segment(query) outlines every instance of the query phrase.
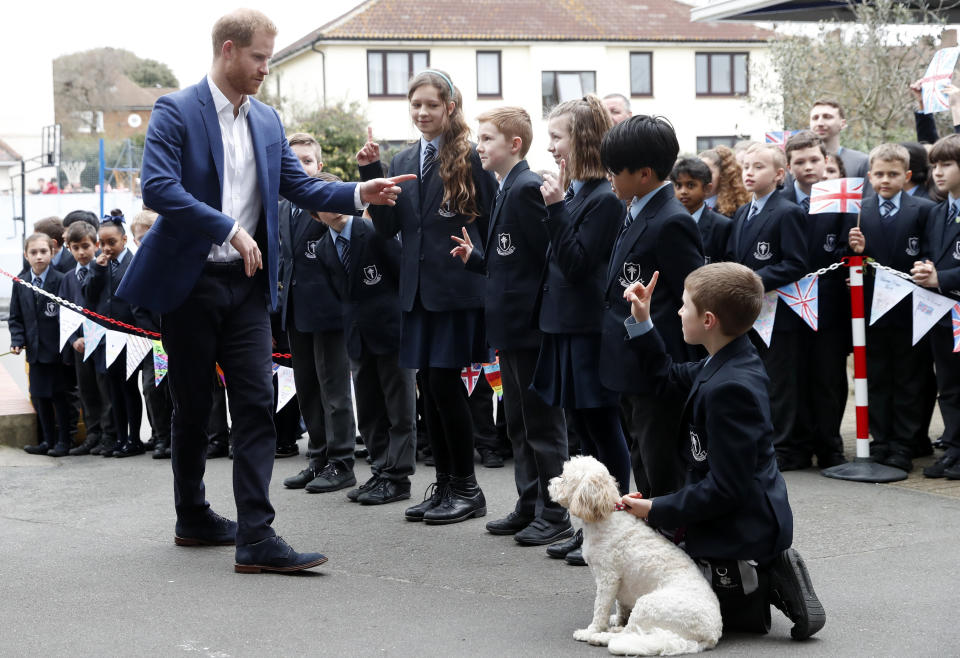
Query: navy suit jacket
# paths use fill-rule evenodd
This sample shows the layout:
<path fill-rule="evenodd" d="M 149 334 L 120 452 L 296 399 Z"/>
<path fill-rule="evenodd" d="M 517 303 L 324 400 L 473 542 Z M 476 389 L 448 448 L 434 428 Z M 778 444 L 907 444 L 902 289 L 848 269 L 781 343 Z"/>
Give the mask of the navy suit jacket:
<path fill-rule="evenodd" d="M 937 272 L 940 293 L 960 302 L 960 223 L 947 221 L 950 202 L 946 200 L 933 207 L 929 212 L 924 237 L 921 241 L 921 260 L 925 258 L 932 261 Z M 942 326 L 951 326 L 951 313 L 949 312 L 937 322 Z"/>
<path fill-rule="evenodd" d="M 59 305 L 45 296 L 40 295 L 22 285 L 14 283 L 11 295 L 8 324 L 11 346 L 23 346 L 26 350 L 26 363 L 56 364 L 62 362 L 59 347 Z M 62 273 L 52 267 L 48 267 L 43 286 L 44 290 L 58 295 L 63 277 Z M 28 281 L 32 281 L 32 270 L 29 270 L 20 277 Z"/>
<path fill-rule="evenodd" d="M 807 265 L 807 242 L 804 228 L 806 215 L 800 207 L 781 196 L 782 192 L 778 190 L 773 192 L 758 215 L 747 223 L 746 219 L 751 207 L 750 203 L 744 204 L 735 212 L 725 260 L 740 263 L 754 270 L 762 278 L 765 293 L 797 281 L 809 272 Z M 803 323 L 799 316 L 780 298 L 777 312 L 774 331 L 796 331 Z"/>
<path fill-rule="evenodd" d="M 370 220 L 354 216 L 352 222 L 350 244 L 350 272 L 345 270 L 329 231 L 317 246 L 318 266 L 326 270 L 333 285 L 334 292 L 343 308 L 342 326 L 344 330 L 348 354 L 351 359 L 358 360 L 366 353 L 382 355 L 399 351 L 401 312 L 399 288 L 401 242 L 377 232 Z"/>
<path fill-rule="evenodd" d="M 440 312 L 482 307 L 485 289 L 484 278 L 465 269 L 459 259 L 450 258 L 451 235 L 461 236 L 462 227 L 466 227 L 473 243 L 482 244 L 498 185 L 493 175 L 483 170 L 475 147 L 469 153 L 479 215 L 470 223 L 466 216 L 456 214 L 447 218 L 440 213 L 444 192 L 438 163 L 428 181 L 427 189 L 421 190 L 420 144 L 419 140 L 393 157 L 389 169 L 389 176 L 416 174 L 418 178 L 400 184 L 402 191 L 395 206 L 370 206 L 369 211 L 376 229 L 388 238 L 400 233 L 402 241 L 400 282 L 400 293 L 403 311 L 412 311 L 417 295 L 426 311 Z M 361 179 L 368 180 L 382 175 L 382 167 L 379 161 L 360 168 Z"/>
<path fill-rule="evenodd" d="M 654 272 L 659 271 L 660 276 L 651 310 L 652 319 L 659 329 L 671 357 L 684 362 L 696 355 L 684 341 L 678 311 L 682 304 L 685 277 L 704 263 L 699 231 L 688 211 L 676 200 L 673 185 L 668 183 L 653 196 L 615 244 L 607 269 L 604 293 L 604 308 L 600 358 L 600 379 L 605 387 L 621 393 L 647 394 L 655 391 L 650 380 L 638 376 L 639 368 L 635 352 L 625 343 L 623 322 L 630 313 L 630 305 L 622 296 L 627 286 L 637 281 L 648 283 Z"/>
<path fill-rule="evenodd" d="M 725 258 L 727 245 L 733 224 L 731 219 L 705 206 L 697 224 L 701 237 L 705 264 L 723 261 Z"/>
<path fill-rule="evenodd" d="M 309 212 L 300 209 L 284 199 L 279 203 L 279 228 L 281 248 L 281 267 L 279 293 L 280 323 L 281 329 L 285 331 L 290 321 L 298 332 L 339 331 L 343 329 L 343 313 L 339 299 L 333 290 L 333 284 L 325 269 L 316 266 L 318 257 L 317 248 L 322 238 L 330 234 L 327 226 L 313 218 Z M 293 318 L 288 317 L 289 301 L 293 301 Z"/>
<path fill-rule="evenodd" d="M 882 222 L 879 209 L 880 196 L 872 197 L 863 201 L 860 216 L 860 228 L 865 238 L 865 247 L 863 256 L 872 258 L 881 264 L 908 273 L 920 257 L 928 215 L 934 204 L 928 200 L 911 196 L 903 192 L 900 197 L 900 208 L 890 222 Z M 908 295 L 893 308 L 888 311 L 873 325 L 869 325 L 875 277 L 874 268 L 865 268 L 864 285 L 865 317 L 869 327 L 912 329 L 912 296 Z"/>
<path fill-rule="evenodd" d="M 505 350 L 534 349 L 539 348 L 541 333 L 532 326 L 530 314 L 537 297 L 550 239 L 544 224 L 547 214 L 540 189 L 542 178 L 530 169 L 526 161 L 520 161 L 508 174 L 493 209 L 484 242 L 475 246 L 465 267 L 487 276 L 484 305 L 487 342 L 492 348 Z"/>
<path fill-rule="evenodd" d="M 758 353 L 746 335 L 736 338 L 707 361 L 673 364 L 657 331 L 653 330 L 626 343 L 642 358 L 643 366 L 637 375 L 653 382 L 661 394 L 671 389 L 685 400 L 676 441 L 686 472 L 685 485 L 676 492 L 655 498 L 648 519 L 651 524 L 665 528 L 686 528 L 686 550 L 692 557 L 769 561 L 792 544 L 793 520 L 785 483 L 778 469 L 772 438 L 773 431 L 768 393 L 768 376 Z"/>
<path fill-rule="evenodd" d="M 147 131 L 142 167 L 142 191 L 144 204 L 161 215 L 145 236 L 117 294 L 131 303 L 164 313 L 184 303 L 201 274 L 212 245 L 222 245 L 234 226 L 234 219 L 221 212 L 222 176 L 224 164 L 223 144 L 214 102 L 206 78 L 199 83 L 157 99 Z M 272 307 L 276 307 L 279 260 L 278 205 L 280 194 L 303 208 L 349 214 L 357 212 L 354 202 L 355 184 L 329 183 L 307 175 L 287 143 L 281 120 L 275 110 L 251 97 L 247 119 L 253 146 L 262 205 L 260 221 L 254 236 L 260 244 Z"/>
<path fill-rule="evenodd" d="M 609 182 L 604 179 L 596 179 L 585 183 L 576 196 L 568 202 L 558 202 L 547 207 L 548 215 L 545 224 L 551 240 L 533 316 L 540 329 L 550 334 L 573 333 L 601 333 L 606 273 L 612 250 L 624 216 L 624 206 L 613 193 Z"/>

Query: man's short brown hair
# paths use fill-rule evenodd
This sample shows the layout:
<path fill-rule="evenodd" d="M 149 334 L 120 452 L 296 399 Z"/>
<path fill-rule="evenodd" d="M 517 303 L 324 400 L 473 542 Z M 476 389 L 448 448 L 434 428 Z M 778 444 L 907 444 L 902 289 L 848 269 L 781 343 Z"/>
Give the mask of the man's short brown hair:
<path fill-rule="evenodd" d="M 903 165 L 904 171 L 910 170 L 910 152 L 902 145 L 895 143 L 883 143 L 872 149 L 869 154 L 869 163 L 871 170 L 876 160 L 887 162 L 897 162 Z"/>
<path fill-rule="evenodd" d="M 276 25 L 264 14 L 254 9 L 238 9 L 217 20 L 212 29 L 212 41 L 214 57 L 219 57 L 224 43 L 229 40 L 239 47 L 246 47 L 251 44 L 254 34 L 259 31 L 265 32 L 275 37 L 278 31 Z"/>
<path fill-rule="evenodd" d="M 700 315 L 710 311 L 716 316 L 722 333 L 727 336 L 739 336 L 750 330 L 762 309 L 764 290 L 762 280 L 754 271 L 743 265 L 732 262 L 720 262 L 705 265 L 692 272 L 685 278 L 684 287 Z"/>
<path fill-rule="evenodd" d="M 831 98 L 822 98 L 815 100 L 811 107 L 811 109 L 816 106 L 820 105 L 824 105 L 832 107 L 836 109 L 841 119 L 845 119 L 845 114 L 843 109 L 839 102 L 835 99 Z"/>
<path fill-rule="evenodd" d="M 288 138 L 288 142 L 291 147 L 295 145 L 301 145 L 310 146 L 314 148 L 316 160 L 318 164 L 322 164 L 322 149 L 319 143 L 314 137 L 307 133 L 301 132 L 292 134 Z"/>
<path fill-rule="evenodd" d="M 52 216 L 36 221 L 33 226 L 34 231 L 38 233 L 43 233 L 50 237 L 55 243 L 57 248 L 61 245 L 63 241 L 64 226 L 62 220 L 58 217 Z"/>
<path fill-rule="evenodd" d="M 509 106 L 497 108 L 483 113 L 476 118 L 479 123 L 491 122 L 509 141 L 518 136 L 521 140 L 520 159 L 524 158 L 529 150 L 533 137 L 532 121 L 526 110 L 520 107 Z"/>
<path fill-rule="evenodd" d="M 803 150 L 808 148 L 819 147 L 822 157 L 826 158 L 826 150 L 823 141 L 813 131 L 807 130 L 801 130 L 789 138 L 786 143 L 784 150 L 788 165 L 791 160 L 792 151 Z"/>
<path fill-rule="evenodd" d="M 960 165 L 960 134 L 954 133 L 939 139 L 933 146 L 929 153 L 929 161 L 931 165 L 940 162 L 953 161 Z"/>

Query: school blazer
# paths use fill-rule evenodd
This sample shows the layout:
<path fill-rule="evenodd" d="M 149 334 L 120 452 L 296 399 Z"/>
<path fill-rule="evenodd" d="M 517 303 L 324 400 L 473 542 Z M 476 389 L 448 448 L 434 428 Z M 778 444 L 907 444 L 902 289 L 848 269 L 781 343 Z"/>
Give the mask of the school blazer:
<path fill-rule="evenodd" d="M 22 285 L 14 283 L 12 290 L 9 311 L 8 325 L 10 333 L 10 345 L 24 347 L 26 351 L 26 363 L 56 364 L 62 362 L 59 346 L 59 304 Z M 59 294 L 63 274 L 52 267 L 48 267 L 43 289 L 54 294 Z M 32 282 L 32 269 L 20 275 L 23 279 Z"/>
<path fill-rule="evenodd" d="M 548 206 L 545 226 L 550 237 L 550 244 L 534 310 L 534 318 L 541 331 L 554 334 L 569 333 L 575 334 L 602 333 L 604 290 L 607 268 L 613 247 L 624 217 L 625 207 L 613 193 L 609 182 L 602 178 L 585 183 L 576 196 L 568 202 L 559 202 Z"/>
<path fill-rule="evenodd" d="M 278 213 L 281 255 L 281 265 L 279 295 L 280 328 L 285 331 L 289 322 L 298 331 L 304 333 L 316 332 L 339 331 L 343 329 L 343 313 L 339 299 L 333 289 L 333 285 L 325 268 L 317 267 L 317 247 L 321 238 L 329 234 L 328 228 L 321 222 L 314 219 L 310 214 L 284 199 L 280 201 Z M 289 317 L 289 306 L 292 299 L 293 305 L 293 317 Z"/>
<path fill-rule="evenodd" d="M 686 528 L 686 551 L 693 557 L 723 559 L 753 559 L 764 564 L 792 544 L 793 520 L 785 483 L 778 469 L 772 439 L 773 430 L 768 393 L 768 378 L 762 360 L 746 335 L 741 335 L 707 360 L 677 364 L 671 360 L 657 329 L 626 342 L 641 357 L 643 365 L 638 375 L 652 381 L 661 395 L 671 389 L 685 400 L 675 441 L 686 470 L 685 485 L 676 492 L 655 498 L 648 520 L 652 525 L 665 528 Z"/>
<path fill-rule="evenodd" d="M 401 309 L 411 311 L 418 294 L 423 307 L 428 311 L 438 312 L 482 307 L 485 289 L 484 278 L 464 268 L 459 260 L 449 256 L 452 246 L 451 235 L 460 236 L 462 228 L 466 227 L 474 244 L 482 244 L 497 188 L 494 176 L 483 170 L 475 147 L 469 152 L 479 217 L 468 223 L 468 217 L 458 214 L 445 218 L 440 212 L 444 193 L 438 162 L 425 190 L 421 190 L 419 140 L 396 155 L 390 163 L 389 176 L 416 174 L 418 178 L 400 184 L 402 191 L 395 206 L 370 206 L 369 211 L 377 231 L 390 239 L 399 233 L 402 241 L 400 283 Z M 382 175 L 381 163 L 375 162 L 360 168 L 361 179 L 368 180 Z"/>
<path fill-rule="evenodd" d="M 84 292 L 86 308 L 93 310 L 102 315 L 130 324 L 135 324 L 136 320 L 133 314 L 133 305 L 118 296 L 117 291 L 123 277 L 134 259 L 133 253 L 127 251 L 120 262 L 116 273 L 113 273 L 110 263 L 105 266 L 100 266 L 94 260 L 90 264 Z"/>
<path fill-rule="evenodd" d="M 899 209 L 888 225 L 882 222 L 879 209 L 879 195 L 863 201 L 860 216 L 860 226 L 865 238 L 864 257 L 871 257 L 879 263 L 908 274 L 915 261 L 920 258 L 928 215 L 935 204 L 925 199 L 913 197 L 901 192 Z M 912 326 L 912 297 L 908 296 L 887 312 L 875 324 L 869 325 L 876 271 L 872 268 L 865 266 L 864 287 L 865 315 L 869 328 L 896 328 L 909 330 Z"/>
<path fill-rule="evenodd" d="M 531 325 L 530 312 L 536 302 L 550 238 L 544 225 L 547 213 L 540 190 L 542 178 L 530 169 L 526 161 L 520 161 L 507 175 L 493 208 L 484 242 L 475 246 L 466 265 L 468 269 L 486 276 L 484 306 L 487 342 L 492 348 L 506 350 L 535 349 L 539 347 L 542 334 Z"/>
<path fill-rule="evenodd" d="M 856 214 L 844 213 L 804 213 L 807 245 L 807 273 L 832 265 L 849 254 L 848 246 L 849 230 L 856 225 L 857 218 Z M 848 275 L 847 268 L 841 267 L 818 277 L 818 328 L 850 330 L 850 294 L 846 281 Z M 792 185 L 783 189 L 781 193 L 786 200 L 796 204 L 796 191 Z M 866 200 L 875 199 L 875 194 Z"/>
<path fill-rule="evenodd" d="M 681 306 L 685 278 L 692 271 L 702 266 L 704 261 L 699 232 L 693 218 L 676 199 L 672 184 L 667 184 L 653 196 L 615 244 L 606 275 L 600 358 L 600 380 L 606 388 L 623 393 L 646 394 L 654 391 L 650 381 L 638 375 L 640 366 L 635 353 L 624 340 L 624 321 L 630 313 L 630 304 L 622 297 L 626 287 L 638 280 L 648 284 L 654 272 L 660 272 L 656 295 L 651 308 L 651 316 L 660 331 L 669 354 L 675 359 L 685 362 L 696 355 L 684 341 L 678 311 Z"/>
<path fill-rule="evenodd" d="M 89 280 L 90 271 L 85 279 L 82 286 L 75 273 L 76 263 L 73 268 L 68 272 L 63 273 L 59 288 L 58 295 L 65 299 L 81 306 L 85 306 L 85 299 L 84 292 Z M 71 344 L 79 337 L 83 335 L 82 324 L 68 339 L 62 352 L 64 363 L 69 365 L 73 363 L 74 351 Z"/>
<path fill-rule="evenodd" d="M 807 265 L 807 244 L 805 230 L 805 214 L 800 207 L 783 198 L 781 190 L 776 190 L 770 197 L 757 217 L 746 223 L 751 204 L 744 204 L 735 212 L 725 260 L 741 263 L 754 270 L 761 278 L 766 292 L 797 281 L 809 272 Z M 774 331 L 797 331 L 803 324 L 803 320 L 780 299 L 777 311 Z"/>
<path fill-rule="evenodd" d="M 53 267 L 62 274 L 68 273 L 75 269 L 77 263 L 73 255 L 65 245 L 61 250 L 63 254 L 60 259 L 59 263 Z"/>
<path fill-rule="evenodd" d="M 946 200 L 930 209 L 924 235 L 925 239 L 921 240 L 921 260 L 926 257 L 933 262 L 936 269 L 939 285 L 938 292 L 960 302 L 960 223 L 953 222 L 947 223 L 950 202 Z M 951 313 L 949 312 L 938 321 L 938 325 L 947 327 L 951 326 Z"/>
<path fill-rule="evenodd" d="M 701 238 L 704 255 L 704 264 L 708 264 L 723 261 L 725 257 L 727 244 L 732 228 L 732 220 L 705 205 L 697 225 Z"/>
<path fill-rule="evenodd" d="M 396 238 L 382 236 L 368 219 L 356 217 L 352 220 L 350 247 L 350 272 L 345 271 L 329 232 L 325 227 L 326 235 L 317 246 L 318 262 L 316 266 L 326 270 L 333 286 L 333 290 L 343 310 L 341 327 L 345 332 L 348 356 L 354 360 L 359 360 L 367 353 L 378 355 L 390 354 L 399 351 L 401 312 L 399 292 L 401 245 Z"/>
<path fill-rule="evenodd" d="M 160 213 L 155 225 L 147 232 L 117 294 L 130 303 L 164 313 L 181 306 L 201 275 L 212 245 L 223 245 L 236 222 L 221 211 L 224 159 L 222 137 L 213 100 L 206 77 L 197 84 L 161 97 L 156 101 L 147 130 L 142 167 L 142 190 L 144 205 Z M 287 143 L 282 123 L 276 110 L 251 97 L 248 117 L 262 206 L 259 224 L 253 235 L 261 249 L 272 309 L 277 305 L 279 259 L 278 202 L 281 195 L 303 208 L 353 214 L 355 183 L 329 183 L 307 175 Z"/>

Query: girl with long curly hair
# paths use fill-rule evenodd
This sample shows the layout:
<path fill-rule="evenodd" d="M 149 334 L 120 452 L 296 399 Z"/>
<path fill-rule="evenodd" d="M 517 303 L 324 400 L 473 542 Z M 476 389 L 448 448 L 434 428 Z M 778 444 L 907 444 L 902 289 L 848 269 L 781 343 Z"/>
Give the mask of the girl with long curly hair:
<path fill-rule="evenodd" d="M 449 256 L 449 235 L 459 235 L 465 227 L 475 244 L 485 239 L 488 217 L 494 201 L 497 184 L 493 175 L 483 170 L 464 117 L 461 94 L 447 73 L 430 68 L 410 79 L 408 94 L 410 116 L 422 137 L 391 160 L 390 176 L 415 173 L 419 179 L 401 183 L 402 192 L 395 206 L 370 206 L 369 211 L 377 231 L 391 237 L 399 233 L 402 243 L 400 264 L 401 330 L 400 367 L 420 369 L 425 422 L 436 466 L 436 480 L 421 503 L 405 510 L 407 520 L 438 524 L 454 523 L 486 514 L 485 499 L 475 477 L 473 427 L 467 393 L 460 376 L 463 367 L 490 360 L 484 333 L 483 303 L 485 278 L 464 268 Z M 378 147 L 371 137 L 357 156 L 363 181 L 382 176 Z"/>
<path fill-rule="evenodd" d="M 712 149 L 701 152 L 698 156 L 710 168 L 712 176 L 712 196 L 706 199 L 707 204 L 712 206 L 714 210 L 728 217 L 732 217 L 736 210 L 741 206 L 751 200 L 751 195 L 743 186 L 741 169 L 732 150 L 728 146 L 719 145 Z"/>

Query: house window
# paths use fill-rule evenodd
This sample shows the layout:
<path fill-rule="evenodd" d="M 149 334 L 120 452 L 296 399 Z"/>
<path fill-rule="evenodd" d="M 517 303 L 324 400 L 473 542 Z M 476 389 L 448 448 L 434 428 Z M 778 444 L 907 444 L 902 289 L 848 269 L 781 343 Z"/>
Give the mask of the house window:
<path fill-rule="evenodd" d="M 709 136 L 697 137 L 697 152 L 708 150 L 720 145 L 724 145 L 732 148 L 737 142 L 748 138 L 746 137 L 733 135 L 731 136 Z"/>
<path fill-rule="evenodd" d="M 544 116 L 547 116 L 552 108 L 560 103 L 582 97 L 589 93 L 595 93 L 596 83 L 596 73 L 592 71 L 574 71 L 570 72 L 544 71 L 542 75 L 542 100 Z"/>
<path fill-rule="evenodd" d="M 501 79 L 501 51 L 477 51 L 477 97 L 498 98 L 502 98 Z"/>
<path fill-rule="evenodd" d="M 429 51 L 367 51 L 368 71 L 368 95 L 372 97 L 407 97 L 409 79 L 429 66 Z"/>
<path fill-rule="evenodd" d="M 104 133 L 104 119 L 102 111 L 95 111 L 86 110 L 80 111 L 74 113 L 74 117 L 77 121 L 76 132 L 88 134 L 92 132 L 100 133 Z"/>
<path fill-rule="evenodd" d="M 701 96 L 717 95 L 721 96 L 744 95 L 748 93 L 748 53 L 696 53 L 696 95 Z"/>
<path fill-rule="evenodd" d="M 652 96 L 652 53 L 648 52 L 631 52 L 630 55 L 631 96 Z"/>

